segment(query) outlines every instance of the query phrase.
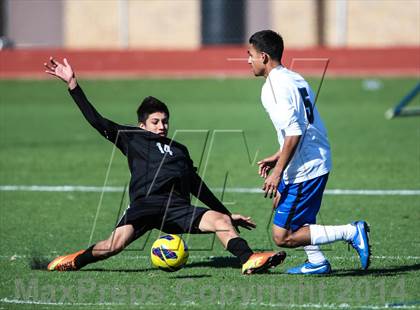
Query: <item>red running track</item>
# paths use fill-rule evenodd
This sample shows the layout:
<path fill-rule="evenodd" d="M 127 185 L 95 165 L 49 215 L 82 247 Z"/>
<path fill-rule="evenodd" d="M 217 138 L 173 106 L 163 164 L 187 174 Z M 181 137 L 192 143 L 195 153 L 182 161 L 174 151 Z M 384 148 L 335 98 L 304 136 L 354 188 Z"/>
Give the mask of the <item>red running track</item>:
<path fill-rule="evenodd" d="M 64 57 L 68 59 L 79 76 L 100 78 L 125 77 L 198 77 L 231 76 L 251 76 L 251 71 L 247 61 L 246 47 L 210 47 L 192 51 L 110 50 L 73 50 L 53 49 L 31 50 L 6 50 L 0 51 L 0 78 L 46 78 L 42 64 L 52 55 L 60 60 Z M 304 49 L 292 49 L 286 50 L 283 59 L 283 64 L 304 74 L 313 75 L 321 75 L 328 59 L 327 76 L 420 76 L 420 47 L 400 47 L 392 48 L 324 49 L 320 48 Z"/>

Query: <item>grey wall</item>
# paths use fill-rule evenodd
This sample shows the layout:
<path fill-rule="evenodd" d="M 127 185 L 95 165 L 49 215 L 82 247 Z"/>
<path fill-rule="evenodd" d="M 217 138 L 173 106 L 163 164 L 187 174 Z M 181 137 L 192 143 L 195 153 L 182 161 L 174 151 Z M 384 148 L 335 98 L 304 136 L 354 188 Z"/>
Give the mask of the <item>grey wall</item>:
<path fill-rule="evenodd" d="M 60 47 L 63 43 L 63 0 L 4 0 L 5 24 L 5 33 L 7 37 L 13 41 L 16 47 L 34 48 L 47 47 Z"/>
<path fill-rule="evenodd" d="M 270 5 L 271 5 L 270 1 L 254 0 L 247 0 L 246 5 L 247 8 L 246 13 L 246 35 L 245 42 L 247 43 L 250 36 L 254 33 L 258 31 L 272 28 L 271 21 Z"/>

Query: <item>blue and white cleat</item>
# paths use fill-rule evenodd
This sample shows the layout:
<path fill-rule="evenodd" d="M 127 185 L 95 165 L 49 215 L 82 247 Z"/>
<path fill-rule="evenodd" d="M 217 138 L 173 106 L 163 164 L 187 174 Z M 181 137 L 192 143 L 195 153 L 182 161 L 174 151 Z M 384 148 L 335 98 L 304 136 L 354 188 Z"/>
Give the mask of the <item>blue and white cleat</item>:
<path fill-rule="evenodd" d="M 352 246 L 357 252 L 359 256 L 362 269 L 365 270 L 369 268 L 370 262 L 371 251 L 369 241 L 369 237 L 368 233 L 370 229 L 368 225 L 365 221 L 356 221 L 351 224 L 356 227 L 356 233 L 352 240 L 348 242 L 352 245 Z"/>
<path fill-rule="evenodd" d="M 326 274 L 330 274 L 331 272 L 331 267 L 330 263 L 326 260 L 325 261 L 319 264 L 314 264 L 309 262 L 305 262 L 305 263 L 299 266 L 291 268 L 286 271 L 287 274 L 305 274 L 314 275 L 318 274 L 319 275 Z"/>

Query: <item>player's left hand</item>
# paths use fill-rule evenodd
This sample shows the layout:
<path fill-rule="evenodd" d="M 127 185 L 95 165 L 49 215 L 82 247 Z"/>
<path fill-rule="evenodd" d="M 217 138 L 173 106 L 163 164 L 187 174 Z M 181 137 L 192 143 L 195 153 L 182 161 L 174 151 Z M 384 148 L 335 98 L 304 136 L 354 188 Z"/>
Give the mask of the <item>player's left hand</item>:
<path fill-rule="evenodd" d="M 269 197 L 270 199 L 277 196 L 277 189 L 280 182 L 280 175 L 277 175 L 279 174 L 273 172 L 273 173 L 268 176 L 265 180 L 262 188 L 265 193 L 264 196 L 265 198 Z"/>
<path fill-rule="evenodd" d="M 233 214 L 231 215 L 232 223 L 235 227 L 236 228 L 239 226 L 249 230 L 250 230 L 257 227 L 256 226 L 255 222 L 252 219 L 251 217 L 247 217 L 240 214 Z"/>
<path fill-rule="evenodd" d="M 48 62 L 44 63 L 45 71 L 46 73 L 56 77 L 67 83 L 70 89 L 74 89 L 77 85 L 77 83 L 74 72 L 71 66 L 68 62 L 66 58 L 63 59 L 63 63 L 61 63 L 52 57 L 50 57 Z"/>

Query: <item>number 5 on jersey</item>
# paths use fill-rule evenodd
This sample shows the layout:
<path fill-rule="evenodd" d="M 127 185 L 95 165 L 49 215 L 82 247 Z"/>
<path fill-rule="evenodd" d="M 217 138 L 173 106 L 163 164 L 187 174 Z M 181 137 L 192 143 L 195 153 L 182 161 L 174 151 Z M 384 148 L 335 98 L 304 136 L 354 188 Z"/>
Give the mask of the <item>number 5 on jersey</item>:
<path fill-rule="evenodd" d="M 313 107 L 311 101 L 310 102 L 310 97 L 306 88 L 298 88 L 300 94 L 304 103 L 307 118 L 310 124 L 312 124 L 314 121 Z"/>

